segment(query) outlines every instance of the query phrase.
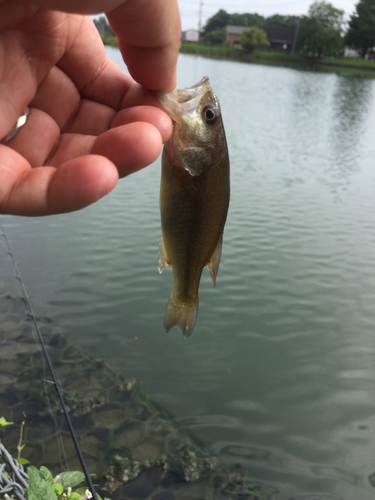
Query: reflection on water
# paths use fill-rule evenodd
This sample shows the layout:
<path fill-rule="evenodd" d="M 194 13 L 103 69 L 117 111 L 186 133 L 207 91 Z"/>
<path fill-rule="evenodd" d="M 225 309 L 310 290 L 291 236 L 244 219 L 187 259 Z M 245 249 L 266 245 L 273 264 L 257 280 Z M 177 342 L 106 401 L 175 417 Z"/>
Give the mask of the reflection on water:
<path fill-rule="evenodd" d="M 345 133 L 354 134 L 363 133 L 365 122 L 367 112 L 372 99 L 373 85 L 373 81 L 354 78 L 337 78 L 334 96 L 334 109 L 336 113 L 336 118 L 339 124 L 339 128 Z"/>
<path fill-rule="evenodd" d="M 372 98 L 373 85 L 371 81 L 353 78 L 338 78 L 334 92 L 333 114 L 335 126 L 332 131 L 332 150 L 334 157 L 336 175 L 338 179 L 346 179 L 352 174 L 357 172 L 360 168 L 360 163 L 357 158 L 361 156 L 361 136 L 365 134 L 366 118 Z"/>
<path fill-rule="evenodd" d="M 77 341 L 127 375 L 134 375 L 148 393 L 175 413 L 179 419 L 233 463 L 241 463 L 264 490 L 273 492 L 277 500 L 373 499 L 374 494 L 375 404 L 374 367 L 375 283 L 374 152 L 375 104 L 374 81 L 181 55 L 179 62 L 178 87 L 189 86 L 208 74 L 221 103 L 231 157 L 232 197 L 224 239 L 223 256 L 215 290 L 211 286 L 209 274 L 204 272 L 200 292 L 200 312 L 194 335 L 185 342 L 176 330 L 165 335 L 162 328 L 165 304 L 171 288 L 171 271 L 160 279 L 156 264 L 160 231 L 158 204 L 160 162 L 122 181 L 113 193 L 94 206 L 79 213 L 40 219 L 5 218 L 5 224 L 22 273 L 38 314 L 49 316 Z M 108 48 L 108 54 L 120 65 L 117 50 Z"/>

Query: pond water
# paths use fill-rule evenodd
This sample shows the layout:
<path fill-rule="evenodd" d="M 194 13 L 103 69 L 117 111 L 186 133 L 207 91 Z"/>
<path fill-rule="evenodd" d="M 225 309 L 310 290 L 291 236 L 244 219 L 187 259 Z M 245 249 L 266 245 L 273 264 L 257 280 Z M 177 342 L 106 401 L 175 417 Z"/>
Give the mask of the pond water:
<path fill-rule="evenodd" d="M 222 259 L 215 290 L 205 269 L 200 286 L 200 309 L 195 331 L 187 342 L 176 329 L 166 334 L 163 330 L 164 311 L 172 286 L 171 268 L 158 275 L 157 259 L 160 225 L 158 206 L 160 160 L 145 170 L 121 181 L 115 191 L 96 205 L 74 214 L 40 218 L 1 217 L 36 313 L 48 316 L 77 342 L 127 376 L 135 376 L 143 389 L 231 463 L 240 463 L 248 471 L 253 482 L 279 500 L 373 499 L 375 494 L 375 197 L 375 80 L 208 59 L 181 54 L 178 67 L 178 88 L 192 85 L 207 74 L 221 103 L 231 158 L 231 203 L 225 233 Z M 108 56 L 122 66 L 118 49 L 107 48 Z"/>

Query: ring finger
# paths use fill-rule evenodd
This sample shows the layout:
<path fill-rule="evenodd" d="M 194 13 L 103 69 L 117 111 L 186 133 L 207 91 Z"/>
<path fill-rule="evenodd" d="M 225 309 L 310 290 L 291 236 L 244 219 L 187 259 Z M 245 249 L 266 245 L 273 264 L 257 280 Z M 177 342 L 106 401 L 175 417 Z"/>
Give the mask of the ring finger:
<path fill-rule="evenodd" d="M 24 157 L 30 163 L 31 167 L 35 167 L 44 165 L 55 145 L 60 135 L 60 129 L 54 120 L 46 113 L 38 109 L 31 108 L 25 124 L 17 131 L 16 135 L 4 144 L 11 148 Z"/>

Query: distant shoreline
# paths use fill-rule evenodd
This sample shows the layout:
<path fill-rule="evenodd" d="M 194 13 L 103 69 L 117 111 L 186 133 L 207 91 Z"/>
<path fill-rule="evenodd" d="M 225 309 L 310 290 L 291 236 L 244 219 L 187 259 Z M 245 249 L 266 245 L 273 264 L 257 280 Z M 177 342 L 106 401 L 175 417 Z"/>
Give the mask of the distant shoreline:
<path fill-rule="evenodd" d="M 321 60 L 302 56 L 298 54 L 289 54 L 278 52 L 256 50 L 251 54 L 238 49 L 222 47 L 214 47 L 201 45 L 189 42 L 182 42 L 180 49 L 180 53 L 186 53 L 221 59 L 257 64 L 262 64 L 307 70 L 332 72 L 365 77 L 375 77 L 375 61 L 369 61 L 360 59 L 342 58 L 326 57 Z"/>
<path fill-rule="evenodd" d="M 375 78 L 375 61 L 370 61 L 359 59 L 326 57 L 320 60 L 304 57 L 298 54 L 289 54 L 277 52 L 255 50 L 252 54 L 236 49 L 226 47 L 201 45 L 197 43 L 182 41 L 180 48 L 180 53 L 199 55 L 205 57 L 243 62 L 245 63 L 262 64 L 306 70 L 330 72 L 355 76 Z M 112 36 L 106 36 L 102 38 L 104 44 L 109 46 L 118 47 L 116 37 Z"/>

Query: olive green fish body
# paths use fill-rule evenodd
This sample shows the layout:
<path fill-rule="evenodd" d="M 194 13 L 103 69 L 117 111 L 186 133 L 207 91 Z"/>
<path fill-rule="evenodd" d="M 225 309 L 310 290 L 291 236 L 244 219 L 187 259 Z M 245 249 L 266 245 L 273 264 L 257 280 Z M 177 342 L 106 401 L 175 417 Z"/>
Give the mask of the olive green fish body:
<path fill-rule="evenodd" d="M 190 109 L 186 103 L 191 103 L 191 95 L 187 94 L 188 100 L 181 103 L 189 109 L 176 110 L 172 100 L 172 110 L 168 108 L 166 101 L 168 94 L 161 99 L 163 104 L 176 122 L 171 139 L 164 146 L 162 161 L 162 174 L 160 196 L 160 203 L 162 234 L 159 253 L 159 269 L 160 273 L 168 265 L 172 265 L 174 281 L 173 290 L 167 306 L 164 326 L 167 331 L 174 325 L 178 326 L 185 336 L 191 335 L 194 326 L 198 308 L 198 289 L 203 268 L 207 266 L 211 274 L 214 284 L 220 260 L 223 229 L 225 224 L 229 202 L 229 162 L 225 134 L 220 114 L 219 104 L 208 83 L 208 78 L 190 89 L 197 89 L 197 96 L 193 95 L 194 102 Z M 177 102 L 184 99 L 190 88 L 170 94 L 186 93 L 182 96 L 177 94 Z M 208 108 L 209 121 L 205 121 Z"/>

